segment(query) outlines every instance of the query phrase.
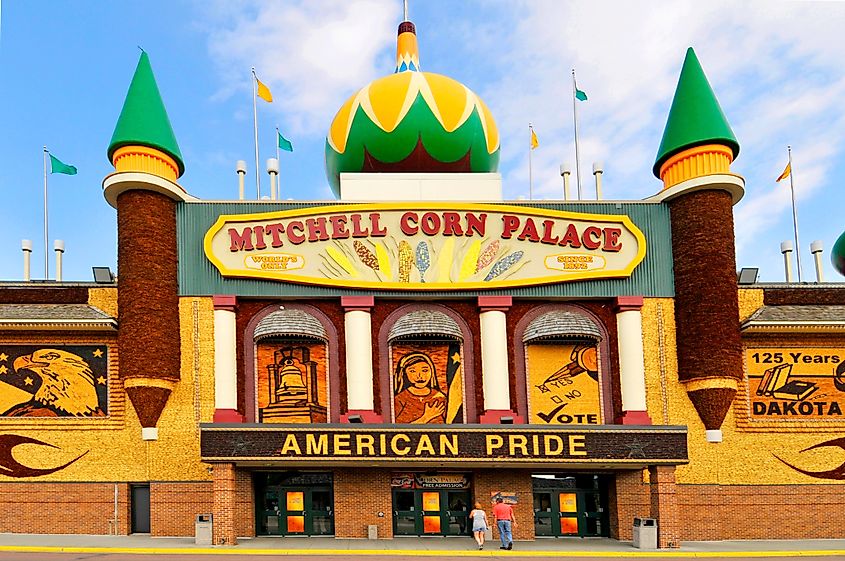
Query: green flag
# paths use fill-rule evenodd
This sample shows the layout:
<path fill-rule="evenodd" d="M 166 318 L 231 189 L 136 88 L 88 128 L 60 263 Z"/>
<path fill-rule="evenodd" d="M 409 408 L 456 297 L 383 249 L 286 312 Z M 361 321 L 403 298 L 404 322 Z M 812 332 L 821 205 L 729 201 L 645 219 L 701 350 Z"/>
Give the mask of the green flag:
<path fill-rule="evenodd" d="M 74 166 L 65 164 L 51 154 L 50 153 L 51 167 L 51 173 L 57 173 L 71 175 L 77 175 L 77 168 Z"/>
<path fill-rule="evenodd" d="M 575 96 L 575 98 L 581 101 L 586 101 L 588 98 L 586 93 L 576 87 Z"/>
<path fill-rule="evenodd" d="M 277 132 L 278 138 L 278 147 L 282 150 L 290 152 L 293 152 L 293 147 L 291 142 L 282 136 L 280 132 Z"/>

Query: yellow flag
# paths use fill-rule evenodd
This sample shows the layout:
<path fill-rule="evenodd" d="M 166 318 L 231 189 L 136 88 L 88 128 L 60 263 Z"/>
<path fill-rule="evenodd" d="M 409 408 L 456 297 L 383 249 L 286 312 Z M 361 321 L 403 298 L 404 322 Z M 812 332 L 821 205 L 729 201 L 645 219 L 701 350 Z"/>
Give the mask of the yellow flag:
<path fill-rule="evenodd" d="M 791 163 L 788 163 L 782 174 L 777 178 L 776 182 L 778 182 L 790 176 L 791 171 Z"/>
<path fill-rule="evenodd" d="M 539 144 L 538 141 L 536 134 L 532 128 L 531 130 L 530 147 L 532 150 L 537 148 Z"/>
<path fill-rule="evenodd" d="M 272 102 L 273 98 L 271 93 L 268 87 L 259 80 L 256 75 L 257 89 L 257 96 L 268 102 Z"/>

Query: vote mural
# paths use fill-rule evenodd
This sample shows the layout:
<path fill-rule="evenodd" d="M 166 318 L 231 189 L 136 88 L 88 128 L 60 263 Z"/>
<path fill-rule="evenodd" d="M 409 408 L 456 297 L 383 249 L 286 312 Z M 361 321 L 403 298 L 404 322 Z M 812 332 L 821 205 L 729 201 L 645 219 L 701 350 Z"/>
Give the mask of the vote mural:
<path fill-rule="evenodd" d="M 600 424 L 602 420 L 601 415 L 597 349 L 594 345 L 580 344 L 556 344 L 531 344 L 526 347 L 526 354 L 530 420 L 531 424 Z"/>

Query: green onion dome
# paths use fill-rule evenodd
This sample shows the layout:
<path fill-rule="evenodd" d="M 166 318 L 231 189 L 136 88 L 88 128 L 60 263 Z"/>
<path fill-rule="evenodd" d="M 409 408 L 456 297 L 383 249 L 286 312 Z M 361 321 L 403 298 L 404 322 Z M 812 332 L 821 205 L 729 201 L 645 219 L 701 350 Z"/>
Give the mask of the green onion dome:
<path fill-rule="evenodd" d="M 478 96 L 463 84 L 443 75 L 420 71 L 416 36 L 413 23 L 406 21 L 400 24 L 397 45 L 397 66 L 394 74 L 373 81 L 348 99 L 339 110 L 330 127 L 325 147 L 327 175 L 334 194 L 340 196 L 339 174 L 345 172 L 495 172 L 498 167 L 500 143 L 497 126 L 488 108 Z"/>

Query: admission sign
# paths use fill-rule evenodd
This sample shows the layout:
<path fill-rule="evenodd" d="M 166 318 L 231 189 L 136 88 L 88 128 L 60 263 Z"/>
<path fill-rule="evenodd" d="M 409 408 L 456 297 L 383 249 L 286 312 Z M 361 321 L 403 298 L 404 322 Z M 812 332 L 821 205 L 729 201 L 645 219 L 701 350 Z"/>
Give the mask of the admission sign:
<path fill-rule="evenodd" d="M 381 204 L 343 205 L 257 214 L 221 215 L 204 236 L 205 255 L 224 277 L 242 277 L 348 288 L 419 290 L 491 289 L 601 278 L 628 277 L 646 255 L 645 237 L 628 216 L 575 213 L 515 206 L 436 203 L 412 204 Z"/>

